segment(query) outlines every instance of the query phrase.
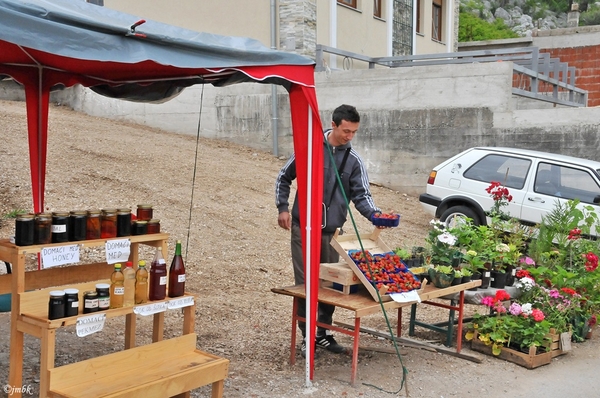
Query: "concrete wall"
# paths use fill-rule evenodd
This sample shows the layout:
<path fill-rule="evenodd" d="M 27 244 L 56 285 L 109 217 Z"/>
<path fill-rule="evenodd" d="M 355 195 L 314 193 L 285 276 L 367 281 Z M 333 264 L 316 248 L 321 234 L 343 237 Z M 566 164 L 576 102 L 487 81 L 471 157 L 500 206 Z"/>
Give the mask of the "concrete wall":
<path fill-rule="evenodd" d="M 526 102 L 528 109 L 521 109 L 519 100 L 511 94 L 512 66 L 509 62 L 388 69 L 363 70 L 317 73 L 316 78 L 317 95 L 322 120 L 326 127 L 330 125 L 330 116 L 333 109 L 344 102 L 355 105 L 362 115 L 361 128 L 353 143 L 366 162 L 371 181 L 405 193 L 418 194 L 424 190 L 428 173 L 432 167 L 451 156 L 471 146 L 483 145 L 528 148 L 577 156 L 598 160 L 600 108 L 548 108 L 545 102 L 536 110 L 533 101 Z M 271 86 L 249 83 L 220 88 L 205 85 L 186 89 L 179 97 L 160 105 L 135 103 L 105 98 L 81 88 L 65 91 L 55 101 L 71 104 L 74 109 L 93 115 L 131 121 L 179 133 L 195 135 L 200 125 L 200 134 L 205 137 L 228 140 L 266 151 L 273 150 L 271 103 Z M 277 120 L 279 130 L 278 153 L 285 158 L 293 151 L 288 97 L 286 91 L 278 87 L 279 113 Z"/>

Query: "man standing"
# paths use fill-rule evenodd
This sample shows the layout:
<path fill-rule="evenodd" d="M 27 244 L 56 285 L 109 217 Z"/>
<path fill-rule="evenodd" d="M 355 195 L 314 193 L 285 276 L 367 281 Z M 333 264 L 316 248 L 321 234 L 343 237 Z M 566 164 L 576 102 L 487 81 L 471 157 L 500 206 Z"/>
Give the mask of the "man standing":
<path fill-rule="evenodd" d="M 370 191 L 368 175 L 362 160 L 356 151 L 352 149 L 351 142 L 359 128 L 360 116 L 355 107 L 348 105 L 342 105 L 335 109 L 332 115 L 331 129 L 326 130 L 324 134 L 324 159 L 323 218 L 320 263 L 338 263 L 339 255 L 330 244 L 332 238 L 336 230 L 344 225 L 348 211 L 345 197 L 352 201 L 359 212 L 370 221 L 373 214 L 381 211 L 374 204 Z M 296 178 L 296 168 L 295 157 L 293 154 L 280 172 L 276 181 L 276 205 L 279 211 L 278 222 L 279 226 L 287 230 L 291 230 L 291 252 L 296 284 L 304 284 L 304 267 L 297 193 L 290 216 L 289 209 L 289 198 L 292 181 Z M 330 330 L 318 326 L 315 345 L 335 353 L 345 352 L 345 348 L 336 342 Z M 319 304 L 317 322 L 331 325 L 335 306 Z M 304 323 L 300 323 L 299 326 L 304 337 L 301 350 L 303 356 L 306 356 L 306 332 Z M 298 315 L 305 318 L 305 300 L 299 300 Z M 336 175 L 337 168 L 343 187 L 339 187 Z M 332 154 L 335 165 L 331 161 Z"/>

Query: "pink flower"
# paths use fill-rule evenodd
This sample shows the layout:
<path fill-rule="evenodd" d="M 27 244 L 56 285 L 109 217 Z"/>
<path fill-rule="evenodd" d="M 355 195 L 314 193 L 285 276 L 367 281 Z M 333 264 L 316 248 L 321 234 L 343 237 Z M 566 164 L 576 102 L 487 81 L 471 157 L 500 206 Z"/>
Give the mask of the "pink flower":
<path fill-rule="evenodd" d="M 521 308 L 520 304 L 516 303 L 512 303 L 510 306 L 509 310 L 511 314 L 516 316 L 521 314 Z"/>
<path fill-rule="evenodd" d="M 481 304 L 490 307 L 492 307 L 494 303 L 494 298 L 490 296 L 486 296 L 481 299 Z"/>

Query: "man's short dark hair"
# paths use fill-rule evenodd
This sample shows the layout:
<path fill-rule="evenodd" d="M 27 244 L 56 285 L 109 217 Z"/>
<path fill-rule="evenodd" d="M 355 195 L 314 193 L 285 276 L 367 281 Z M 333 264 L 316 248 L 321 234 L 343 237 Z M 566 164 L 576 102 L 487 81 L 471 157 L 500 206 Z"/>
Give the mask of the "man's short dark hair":
<path fill-rule="evenodd" d="M 360 116 L 358 112 L 354 106 L 343 104 L 334 110 L 332 116 L 332 120 L 337 127 L 341 124 L 342 120 L 345 120 L 352 123 L 356 123 L 360 122 Z"/>

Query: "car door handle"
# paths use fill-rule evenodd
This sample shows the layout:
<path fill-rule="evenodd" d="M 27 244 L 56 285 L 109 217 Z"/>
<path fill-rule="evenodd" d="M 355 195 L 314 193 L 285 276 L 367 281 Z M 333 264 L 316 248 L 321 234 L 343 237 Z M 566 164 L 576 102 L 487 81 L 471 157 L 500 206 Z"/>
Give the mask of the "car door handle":
<path fill-rule="evenodd" d="M 528 201 L 534 202 L 545 203 L 545 200 L 544 200 L 539 197 L 528 197 Z"/>

